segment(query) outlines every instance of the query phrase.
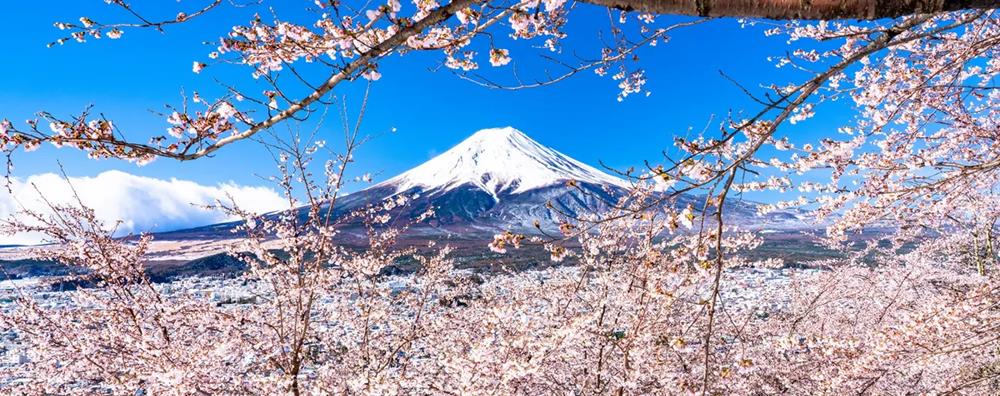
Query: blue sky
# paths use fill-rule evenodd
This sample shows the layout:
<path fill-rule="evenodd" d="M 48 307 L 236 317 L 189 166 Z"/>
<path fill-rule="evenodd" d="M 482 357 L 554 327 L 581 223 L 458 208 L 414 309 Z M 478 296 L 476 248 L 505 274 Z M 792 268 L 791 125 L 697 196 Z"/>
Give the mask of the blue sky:
<path fill-rule="evenodd" d="M 408 169 L 455 144 L 480 128 L 512 125 L 542 143 L 595 166 L 599 161 L 622 168 L 660 159 L 661 150 L 669 148 L 673 137 L 703 128 L 715 114 L 714 129 L 729 110 L 757 109 L 736 86 L 719 75 L 720 69 L 750 88 L 763 83 L 787 81 L 789 77 L 765 58 L 787 51 L 783 38 L 763 36 L 761 27 L 740 27 L 736 20 L 715 20 L 675 32 L 668 43 L 640 51 L 651 96 L 635 95 L 618 103 L 616 82 L 587 72 L 550 87 L 517 91 L 490 90 L 461 80 L 439 65 L 441 53 L 394 56 L 381 65 L 382 79 L 373 84 L 363 130 L 377 134 L 396 127 L 397 133 L 381 135 L 359 151 L 357 170 L 379 174 L 376 181 Z M 166 33 L 129 30 L 121 40 L 99 40 L 47 48 L 45 44 L 62 36 L 52 22 L 74 21 L 83 14 L 101 22 L 129 18 L 98 0 L 79 0 L 46 7 L 24 2 L 11 2 L 0 30 L 6 39 L 6 53 L 15 55 L 0 63 L 0 116 L 19 123 L 41 109 L 65 116 L 77 113 L 89 104 L 112 119 L 130 136 L 146 136 L 167 127 L 163 119 L 149 112 L 180 101 L 179 91 L 218 92 L 216 79 L 228 82 L 248 82 L 250 69 L 232 65 L 212 65 L 200 74 L 191 73 L 192 60 L 206 61 L 216 39 L 234 24 L 246 22 L 254 12 L 267 10 L 226 8 L 185 25 L 169 28 Z M 152 178 L 181 178 L 208 185 L 223 182 L 256 185 L 264 183 L 256 176 L 274 174 L 274 166 L 258 144 L 244 143 L 227 147 L 214 158 L 185 163 L 162 159 L 143 167 L 116 160 L 93 161 L 76 151 L 49 147 L 15 156 L 15 175 L 20 177 L 57 170 L 56 160 L 63 162 L 71 176 L 92 176 L 111 168 Z M 607 28 L 607 12 L 585 5 L 572 13 L 564 48 L 590 58 L 596 55 L 596 32 Z M 789 130 L 803 140 L 830 133 L 851 114 L 841 110 L 826 113 Z M 506 40 L 519 70 L 538 72 L 550 66 L 535 55 L 539 51 Z M 284 19 L 308 21 L 304 2 L 277 2 L 276 12 Z M 354 106 L 361 97 L 363 83 L 336 88 Z M 182 5 L 201 3 L 163 2 L 165 10 L 145 9 L 149 15 L 171 15 Z M 331 122 L 324 132 L 332 142 L 341 135 Z M 505 76 L 506 69 L 487 71 L 495 76 Z"/>

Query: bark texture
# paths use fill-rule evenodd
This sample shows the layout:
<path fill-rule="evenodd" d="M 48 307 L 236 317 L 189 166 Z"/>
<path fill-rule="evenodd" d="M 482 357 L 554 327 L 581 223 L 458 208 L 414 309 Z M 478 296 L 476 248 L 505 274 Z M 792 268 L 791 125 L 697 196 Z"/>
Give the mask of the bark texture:
<path fill-rule="evenodd" d="M 831 20 L 836 19 L 873 19 L 892 18 L 912 14 L 962 10 L 963 9 L 987 9 L 1000 8 L 1000 0 L 579 0 L 584 2 L 629 11 L 638 11 L 661 14 L 687 15 L 709 17 L 744 17 L 777 19 L 781 20 L 796 19 Z"/>

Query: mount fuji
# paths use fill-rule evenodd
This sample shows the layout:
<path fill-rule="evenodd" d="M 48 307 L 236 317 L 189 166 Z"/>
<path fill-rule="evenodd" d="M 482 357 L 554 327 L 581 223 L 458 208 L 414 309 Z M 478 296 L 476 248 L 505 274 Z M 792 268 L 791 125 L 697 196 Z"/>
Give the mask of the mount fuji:
<path fill-rule="evenodd" d="M 546 231 L 560 214 L 575 216 L 608 210 L 608 202 L 615 202 L 627 192 L 630 183 L 541 144 L 513 127 L 480 130 L 445 152 L 401 174 L 367 188 L 339 198 L 334 207 L 334 215 L 339 216 L 401 194 L 412 198 L 403 208 L 392 211 L 395 219 L 404 221 L 417 218 L 430 207 L 435 211 L 434 217 L 410 228 L 411 236 L 434 237 L 443 235 L 471 239 L 487 238 L 502 230 L 530 233 L 538 231 L 534 225 L 537 220 Z M 746 201 L 731 201 L 726 209 L 734 223 L 753 228 L 802 228 L 797 212 L 781 211 L 762 216 L 757 214 L 758 203 Z M 175 237 L 196 238 L 215 238 L 221 232 L 232 228 L 235 222 L 168 233 Z M 700 207 L 704 197 L 685 195 L 678 198 L 676 204 Z"/>
<path fill-rule="evenodd" d="M 490 233 L 503 229 L 526 231 L 533 230 L 535 220 L 545 223 L 559 212 L 574 215 L 606 209 L 606 202 L 613 202 L 629 188 L 629 183 L 540 144 L 517 129 L 506 127 L 480 130 L 449 150 L 412 169 L 368 188 L 343 197 L 336 207 L 336 212 L 347 211 L 399 194 L 418 197 L 407 205 L 411 213 L 401 213 L 412 218 L 430 207 L 434 207 L 435 215 L 426 225 L 438 231 L 469 233 L 479 231 Z M 571 180 L 576 182 L 578 188 L 566 185 Z"/>

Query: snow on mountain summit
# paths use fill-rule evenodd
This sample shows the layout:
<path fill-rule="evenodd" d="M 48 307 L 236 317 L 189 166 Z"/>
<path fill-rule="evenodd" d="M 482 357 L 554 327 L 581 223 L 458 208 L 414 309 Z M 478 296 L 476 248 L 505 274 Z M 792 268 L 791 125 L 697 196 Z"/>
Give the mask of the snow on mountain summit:
<path fill-rule="evenodd" d="M 454 147 L 418 166 L 372 187 L 394 187 L 398 193 L 418 186 L 425 191 L 447 191 L 463 185 L 472 185 L 490 194 L 496 199 L 500 193 L 515 194 L 572 180 L 604 185 L 608 184 L 621 187 L 628 187 L 627 181 L 608 174 L 540 144 L 515 128 L 507 127 L 480 130 Z"/>

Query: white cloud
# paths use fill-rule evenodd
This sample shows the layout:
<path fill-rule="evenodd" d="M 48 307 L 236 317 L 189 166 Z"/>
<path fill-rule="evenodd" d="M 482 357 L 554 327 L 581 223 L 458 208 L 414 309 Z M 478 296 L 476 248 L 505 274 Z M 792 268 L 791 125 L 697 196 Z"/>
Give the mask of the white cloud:
<path fill-rule="evenodd" d="M 259 213 L 288 208 L 288 201 L 271 188 L 239 185 L 230 182 L 211 186 L 174 178 L 168 180 L 139 176 L 119 171 L 106 171 L 93 177 L 70 177 L 69 181 L 85 205 L 95 210 L 96 215 L 108 224 L 121 219 L 120 234 L 135 233 L 146 231 L 167 231 L 205 225 L 232 220 L 220 212 L 206 209 L 202 206 L 214 204 L 218 200 L 224 203 L 231 203 L 229 196 L 243 209 Z M 11 188 L 14 192 L 0 191 L 0 217 L 5 218 L 15 215 L 23 209 L 48 212 L 47 205 L 40 199 L 39 192 L 52 203 L 72 203 L 73 199 L 71 187 L 61 175 L 47 173 L 14 180 Z M 0 236 L 0 244 L 21 244 L 36 243 L 40 241 L 38 235 L 16 235 L 12 236 Z"/>

